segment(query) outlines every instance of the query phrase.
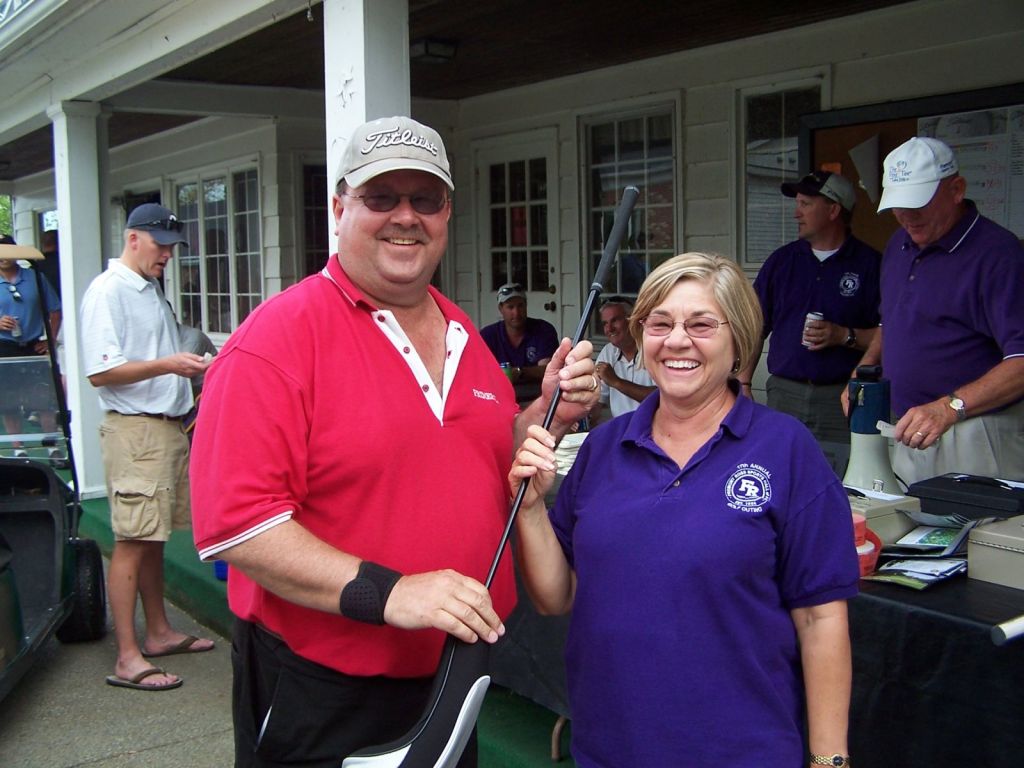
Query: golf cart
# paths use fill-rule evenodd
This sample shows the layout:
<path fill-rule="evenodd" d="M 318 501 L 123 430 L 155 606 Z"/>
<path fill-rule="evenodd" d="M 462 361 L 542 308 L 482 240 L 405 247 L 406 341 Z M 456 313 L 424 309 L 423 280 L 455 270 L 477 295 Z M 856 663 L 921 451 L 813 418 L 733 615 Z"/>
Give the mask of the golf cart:
<path fill-rule="evenodd" d="M 69 416 L 55 356 L 55 346 L 45 305 L 43 313 L 49 355 L 0 356 L 0 407 L 5 417 L 0 428 L 0 701 L 5 697 L 30 667 L 38 652 L 53 634 L 63 642 L 96 640 L 106 633 L 106 612 L 102 559 L 96 542 L 78 537 L 78 524 L 81 513 L 76 473 L 70 443 Z M 25 269 L 31 261 L 44 258 L 37 250 L 14 245 L 0 245 L 0 260 L 15 260 L 35 280 L 38 289 L 42 278 L 36 270 Z M 54 431 L 43 429 L 56 423 Z M 45 304 L 43 290 L 37 292 Z"/>

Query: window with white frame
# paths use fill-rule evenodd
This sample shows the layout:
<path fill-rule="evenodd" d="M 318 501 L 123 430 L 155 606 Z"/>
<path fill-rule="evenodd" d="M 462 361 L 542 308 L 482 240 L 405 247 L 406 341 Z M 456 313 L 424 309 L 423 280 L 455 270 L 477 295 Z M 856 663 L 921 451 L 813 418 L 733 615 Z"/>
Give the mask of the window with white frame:
<path fill-rule="evenodd" d="M 585 150 L 586 210 L 584 242 L 588 258 L 588 275 L 593 275 L 614 220 L 614 214 L 626 186 L 636 185 L 641 193 L 621 245 L 617 262 L 603 285 L 605 294 L 636 295 L 646 275 L 655 267 L 676 253 L 675 208 L 676 149 L 673 107 L 668 105 L 614 117 L 599 117 L 586 121 L 583 126 Z"/>
<path fill-rule="evenodd" d="M 189 246 L 181 245 L 176 259 L 177 265 L 179 316 L 181 322 L 212 334 L 226 334 L 235 329 L 262 300 L 262 264 L 260 234 L 261 223 L 258 174 L 255 168 L 207 175 L 193 180 L 178 180 L 175 184 L 175 202 L 177 215 L 184 225 Z"/>
<path fill-rule="evenodd" d="M 775 249 L 797 237 L 792 201 L 781 194 L 780 186 L 783 182 L 796 180 L 809 169 L 799 169 L 798 142 L 800 116 L 821 111 L 821 84 L 804 84 L 799 86 L 741 91 L 741 108 L 743 137 L 741 177 L 744 185 L 744 206 L 741 227 L 743 235 L 743 259 L 746 266 L 757 269 Z"/>

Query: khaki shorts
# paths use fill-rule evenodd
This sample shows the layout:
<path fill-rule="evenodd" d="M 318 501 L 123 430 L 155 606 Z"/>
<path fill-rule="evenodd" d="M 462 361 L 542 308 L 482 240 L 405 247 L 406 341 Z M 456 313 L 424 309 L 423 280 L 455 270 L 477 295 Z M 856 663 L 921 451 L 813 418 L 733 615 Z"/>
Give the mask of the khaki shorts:
<path fill-rule="evenodd" d="M 100 441 L 107 485 L 113 532 L 116 540 L 168 541 L 172 530 L 190 527 L 190 488 L 188 472 L 189 444 L 180 421 L 169 421 L 143 416 L 128 416 L 108 411 L 100 427 Z"/>

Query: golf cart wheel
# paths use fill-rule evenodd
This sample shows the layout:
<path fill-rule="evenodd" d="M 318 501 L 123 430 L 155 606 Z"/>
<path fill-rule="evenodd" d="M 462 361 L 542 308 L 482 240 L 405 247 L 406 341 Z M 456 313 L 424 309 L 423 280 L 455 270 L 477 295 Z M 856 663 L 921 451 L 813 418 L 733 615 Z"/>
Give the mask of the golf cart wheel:
<path fill-rule="evenodd" d="M 74 591 L 71 613 L 55 634 L 61 642 L 80 642 L 101 639 L 106 634 L 106 601 L 101 553 L 95 541 L 88 539 L 72 539 L 70 543 L 74 557 L 73 587 Z"/>

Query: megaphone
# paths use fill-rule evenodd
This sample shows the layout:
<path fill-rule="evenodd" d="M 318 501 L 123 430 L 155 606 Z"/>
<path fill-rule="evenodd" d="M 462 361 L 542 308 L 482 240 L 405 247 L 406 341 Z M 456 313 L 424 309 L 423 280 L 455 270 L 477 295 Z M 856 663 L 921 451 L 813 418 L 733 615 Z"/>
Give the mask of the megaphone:
<path fill-rule="evenodd" d="M 890 384 L 888 380 L 881 378 L 881 366 L 862 366 L 857 369 L 857 377 L 848 382 L 850 428 L 851 432 L 850 459 L 843 480 L 844 485 L 867 490 L 873 490 L 896 495 L 903 495 L 903 489 L 892 470 L 887 437 L 883 437 L 876 426 L 878 420 L 888 421 L 890 414 Z"/>

